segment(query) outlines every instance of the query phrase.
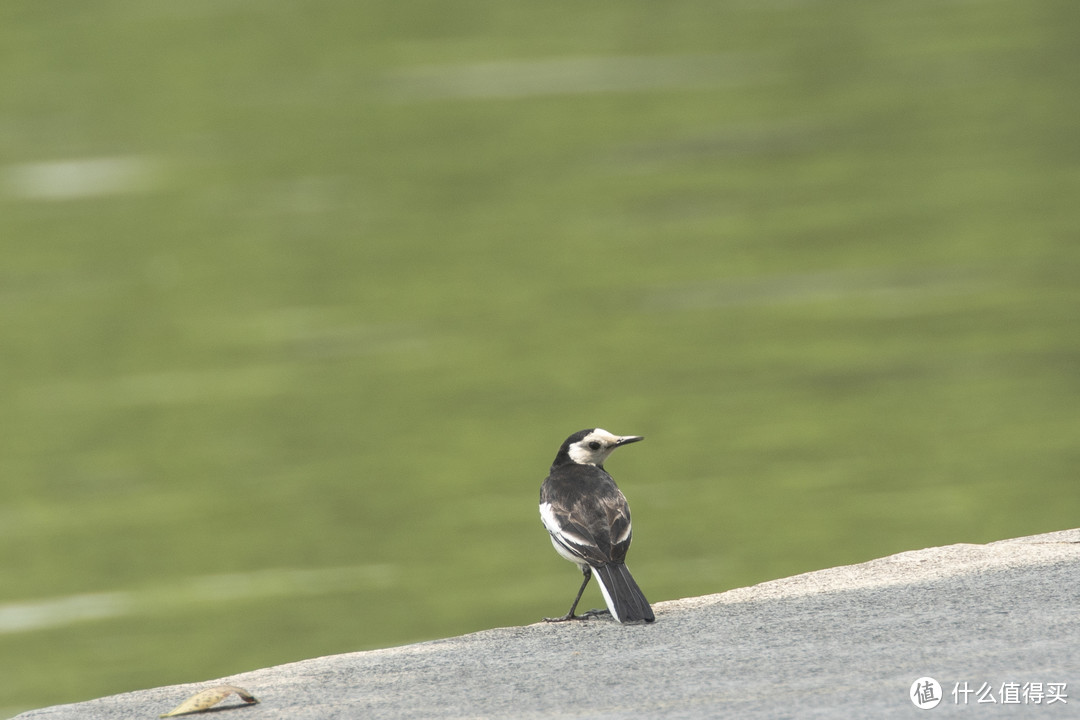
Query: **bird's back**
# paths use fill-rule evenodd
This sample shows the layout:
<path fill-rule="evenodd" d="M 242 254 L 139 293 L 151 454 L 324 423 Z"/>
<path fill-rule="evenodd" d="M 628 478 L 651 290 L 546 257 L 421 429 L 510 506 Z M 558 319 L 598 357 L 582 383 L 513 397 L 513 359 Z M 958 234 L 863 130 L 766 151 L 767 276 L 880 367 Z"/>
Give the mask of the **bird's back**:
<path fill-rule="evenodd" d="M 603 468 L 592 465 L 558 464 L 552 466 L 550 474 L 541 487 L 540 502 L 565 511 L 563 521 L 577 533 L 594 543 L 599 553 L 595 560 L 601 562 L 623 562 L 630 544 L 631 536 L 631 521 L 628 503 L 613 479 Z"/>

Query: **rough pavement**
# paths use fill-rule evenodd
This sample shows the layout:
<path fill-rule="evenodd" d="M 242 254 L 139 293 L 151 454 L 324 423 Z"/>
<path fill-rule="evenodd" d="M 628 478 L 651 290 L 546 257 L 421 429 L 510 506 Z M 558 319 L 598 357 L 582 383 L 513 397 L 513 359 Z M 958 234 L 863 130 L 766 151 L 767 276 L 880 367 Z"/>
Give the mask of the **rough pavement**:
<path fill-rule="evenodd" d="M 112 720 L 156 718 L 199 690 L 222 682 L 241 686 L 259 698 L 260 704 L 213 712 L 215 720 L 369 718 L 717 718 L 799 718 L 988 717 L 1063 718 L 1080 715 L 1080 529 L 982 545 L 962 544 L 903 553 L 867 563 L 824 570 L 714 595 L 655 604 L 657 622 L 647 626 L 620 626 L 607 619 L 496 629 L 454 638 L 394 648 L 324 657 L 194 684 L 159 688 L 26 712 L 18 720 Z M 913 682 L 924 675 L 938 680 L 943 698 L 934 710 L 918 710 L 907 695 Z M 1049 684 L 1063 684 L 1064 701 L 1050 702 Z M 1011 703 L 1013 683 L 1026 692 Z M 241 704 L 234 695 L 221 706 Z"/>

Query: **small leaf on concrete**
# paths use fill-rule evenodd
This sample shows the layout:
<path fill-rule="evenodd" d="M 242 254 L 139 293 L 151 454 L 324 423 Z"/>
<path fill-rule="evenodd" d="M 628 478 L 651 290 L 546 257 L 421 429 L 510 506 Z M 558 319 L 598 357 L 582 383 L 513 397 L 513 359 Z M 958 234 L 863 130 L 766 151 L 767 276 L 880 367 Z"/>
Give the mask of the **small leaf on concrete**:
<path fill-rule="evenodd" d="M 254 696 L 244 689 L 230 685 L 219 685 L 202 691 L 190 697 L 172 711 L 158 716 L 161 718 L 165 718 L 205 711 L 234 692 L 247 704 L 255 704 L 259 702 Z"/>

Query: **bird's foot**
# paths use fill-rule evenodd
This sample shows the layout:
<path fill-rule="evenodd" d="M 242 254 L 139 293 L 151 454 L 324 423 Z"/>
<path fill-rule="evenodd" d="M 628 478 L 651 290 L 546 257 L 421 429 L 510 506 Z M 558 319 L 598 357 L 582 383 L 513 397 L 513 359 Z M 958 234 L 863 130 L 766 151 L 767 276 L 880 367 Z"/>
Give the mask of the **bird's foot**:
<path fill-rule="evenodd" d="M 574 620 L 587 620 L 591 618 L 606 615 L 610 615 L 610 611 L 606 609 L 592 609 L 580 615 L 569 613 L 561 617 L 555 618 L 544 617 L 543 620 L 550 623 L 571 621 Z"/>
<path fill-rule="evenodd" d="M 544 622 L 552 623 L 583 619 L 581 618 L 583 617 L 575 615 L 570 614 L 557 618 L 545 617 L 543 619 Z"/>

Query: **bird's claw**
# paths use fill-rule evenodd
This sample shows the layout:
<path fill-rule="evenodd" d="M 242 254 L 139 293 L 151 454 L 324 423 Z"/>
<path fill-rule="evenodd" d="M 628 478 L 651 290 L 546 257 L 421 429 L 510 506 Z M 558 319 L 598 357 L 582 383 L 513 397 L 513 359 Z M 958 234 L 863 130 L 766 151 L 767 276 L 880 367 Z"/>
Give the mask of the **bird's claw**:
<path fill-rule="evenodd" d="M 592 609 L 580 615 L 570 614 L 561 617 L 553 618 L 545 617 L 542 621 L 551 623 L 571 621 L 574 620 L 586 620 L 603 615 L 610 615 L 609 609 Z"/>

